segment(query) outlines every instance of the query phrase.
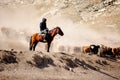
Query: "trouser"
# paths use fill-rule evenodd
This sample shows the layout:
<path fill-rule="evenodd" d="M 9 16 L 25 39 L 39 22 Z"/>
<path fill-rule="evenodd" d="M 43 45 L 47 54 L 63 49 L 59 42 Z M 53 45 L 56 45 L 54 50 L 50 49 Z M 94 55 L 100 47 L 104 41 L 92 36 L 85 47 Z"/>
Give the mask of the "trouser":
<path fill-rule="evenodd" d="M 48 36 L 48 30 L 46 29 L 42 31 L 41 30 L 41 35 L 42 33 L 45 37 L 45 40 L 47 40 Z"/>

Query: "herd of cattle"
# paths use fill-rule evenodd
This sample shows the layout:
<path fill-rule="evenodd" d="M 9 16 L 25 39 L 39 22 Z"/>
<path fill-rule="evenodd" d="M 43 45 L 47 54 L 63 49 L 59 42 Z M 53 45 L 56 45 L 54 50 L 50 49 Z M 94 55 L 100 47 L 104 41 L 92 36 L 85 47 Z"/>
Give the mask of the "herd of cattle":
<path fill-rule="evenodd" d="M 85 53 L 89 53 L 96 54 L 100 56 L 104 56 L 109 55 L 116 57 L 116 56 L 120 56 L 120 47 L 113 48 L 105 46 L 106 45 L 101 44 L 100 45 L 96 45 L 84 46 L 82 48 L 82 52 Z"/>

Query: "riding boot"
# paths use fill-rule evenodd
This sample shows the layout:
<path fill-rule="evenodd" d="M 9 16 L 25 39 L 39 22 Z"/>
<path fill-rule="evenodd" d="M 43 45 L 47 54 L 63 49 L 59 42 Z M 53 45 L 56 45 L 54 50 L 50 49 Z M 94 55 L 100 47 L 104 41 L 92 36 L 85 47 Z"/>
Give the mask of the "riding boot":
<path fill-rule="evenodd" d="M 43 42 L 44 42 L 48 41 L 46 39 L 46 35 L 45 33 Z"/>
<path fill-rule="evenodd" d="M 48 34 L 46 32 L 46 36 L 45 38 L 47 41 L 48 37 Z"/>

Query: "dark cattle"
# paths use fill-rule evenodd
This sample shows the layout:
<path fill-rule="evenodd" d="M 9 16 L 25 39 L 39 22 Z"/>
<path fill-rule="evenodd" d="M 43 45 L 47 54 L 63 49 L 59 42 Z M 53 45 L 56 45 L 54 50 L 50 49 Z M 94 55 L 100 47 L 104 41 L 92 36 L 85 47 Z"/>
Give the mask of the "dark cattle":
<path fill-rule="evenodd" d="M 116 47 L 118 48 L 112 48 L 112 52 L 115 57 L 120 55 L 120 47 Z"/>
<path fill-rule="evenodd" d="M 98 50 L 98 55 L 101 56 L 109 55 L 113 55 L 112 50 L 112 49 L 113 48 L 102 45 L 100 45 L 100 48 Z"/>
<path fill-rule="evenodd" d="M 98 45 L 90 45 L 90 52 L 94 54 L 97 54 L 98 53 L 98 49 L 101 47 Z"/>

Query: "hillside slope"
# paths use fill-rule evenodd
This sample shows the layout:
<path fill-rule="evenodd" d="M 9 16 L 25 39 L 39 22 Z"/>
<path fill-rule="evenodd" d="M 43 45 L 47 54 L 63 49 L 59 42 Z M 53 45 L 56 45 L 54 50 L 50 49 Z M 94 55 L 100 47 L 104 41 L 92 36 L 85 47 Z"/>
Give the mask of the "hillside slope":
<path fill-rule="evenodd" d="M 101 58 L 95 55 L 79 54 L 71 54 L 71 55 L 64 53 L 55 53 L 37 52 L 21 51 L 7 50 L 0 50 L 0 80 L 34 80 L 32 79 L 39 80 L 44 79 L 51 80 L 55 79 L 60 80 L 70 80 L 68 79 L 76 80 L 80 79 L 85 80 L 97 80 L 95 79 L 102 80 L 119 80 L 120 78 L 120 72 L 119 70 L 120 66 L 120 62 L 113 59 L 107 58 Z"/>

